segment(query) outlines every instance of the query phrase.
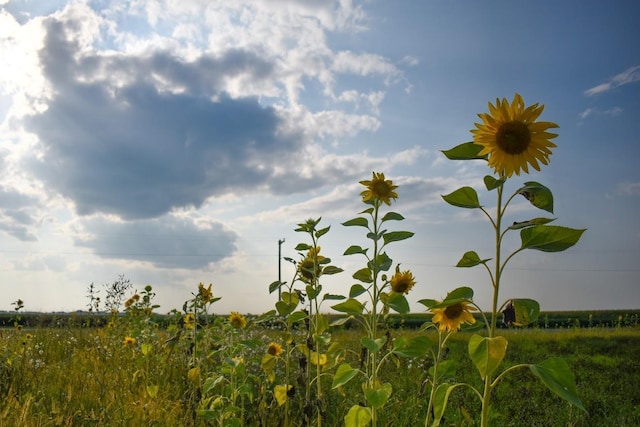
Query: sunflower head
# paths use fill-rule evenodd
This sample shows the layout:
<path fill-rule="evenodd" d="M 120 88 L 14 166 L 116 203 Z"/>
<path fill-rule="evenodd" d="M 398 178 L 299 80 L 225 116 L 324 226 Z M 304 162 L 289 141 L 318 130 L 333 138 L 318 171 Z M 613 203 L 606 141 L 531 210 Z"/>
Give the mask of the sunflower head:
<path fill-rule="evenodd" d="M 302 279 L 306 282 L 309 282 L 321 275 L 322 269 L 319 262 L 325 258 L 325 257 L 319 254 L 321 248 L 320 246 L 310 247 L 307 254 L 303 260 L 298 264 L 298 271 Z"/>
<path fill-rule="evenodd" d="M 444 331 L 458 331 L 463 323 L 473 324 L 477 321 L 470 312 L 474 308 L 465 302 L 459 302 L 443 308 L 432 308 L 433 316 L 432 321 L 439 325 L 439 330 Z"/>
<path fill-rule="evenodd" d="M 272 342 L 268 345 L 267 352 L 268 354 L 276 357 L 281 355 L 283 351 L 282 347 L 281 345 L 277 343 Z"/>
<path fill-rule="evenodd" d="M 183 320 L 185 328 L 190 329 L 194 329 L 196 324 L 196 322 L 195 315 L 192 313 L 188 313 L 184 316 Z"/>
<path fill-rule="evenodd" d="M 233 313 L 232 311 L 229 317 L 229 321 L 232 326 L 236 328 L 241 329 L 245 328 L 247 326 L 247 322 L 246 318 L 239 313 L 234 311 Z"/>
<path fill-rule="evenodd" d="M 546 132 L 551 128 L 557 128 L 558 124 L 551 122 L 535 121 L 544 110 L 544 105 L 534 104 L 526 108 L 520 93 L 516 93 L 512 102 L 508 102 L 506 98 L 496 100 L 496 106 L 488 102 L 489 112 L 478 114 L 483 123 L 475 123 L 476 129 L 470 130 L 474 135 L 474 143 L 483 148 L 477 155 L 488 156 L 489 166 L 502 177 L 509 177 L 514 174 L 519 175 L 521 171 L 528 173 L 530 164 L 535 170 L 540 171 L 540 163 L 547 165 L 551 154 L 551 149 L 557 146 L 549 140 L 558 136 L 557 134 Z"/>
<path fill-rule="evenodd" d="M 212 288 L 212 284 L 211 284 L 207 287 L 206 288 L 202 282 L 198 284 L 198 295 L 204 303 L 208 303 L 209 302 L 213 299 Z"/>
<path fill-rule="evenodd" d="M 135 345 L 137 341 L 136 338 L 130 336 L 126 336 L 123 341 L 123 345 L 127 346 L 131 346 Z"/>
<path fill-rule="evenodd" d="M 390 283 L 392 291 L 397 293 L 401 293 L 408 294 L 409 292 L 415 284 L 415 279 L 411 271 L 408 270 L 403 272 L 400 271 L 399 265 L 397 265 L 395 274 L 391 278 Z"/>
<path fill-rule="evenodd" d="M 366 189 L 360 193 L 364 202 L 382 202 L 390 206 L 392 199 L 398 199 L 398 194 L 394 191 L 399 187 L 393 184 L 392 180 L 385 180 L 384 173 L 379 173 L 373 172 L 373 176 L 372 180 L 368 180 L 360 181 L 360 184 L 364 185 Z"/>

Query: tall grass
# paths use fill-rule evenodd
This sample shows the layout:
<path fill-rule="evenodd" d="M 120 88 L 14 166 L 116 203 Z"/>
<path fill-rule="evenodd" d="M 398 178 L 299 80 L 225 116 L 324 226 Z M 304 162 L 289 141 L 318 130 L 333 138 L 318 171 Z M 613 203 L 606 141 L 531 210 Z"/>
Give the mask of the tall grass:
<path fill-rule="evenodd" d="M 62 328 L 8 329 L 0 331 L 0 426 L 38 426 L 91 425 L 109 426 L 226 425 L 196 416 L 199 401 L 205 397 L 189 375 L 192 364 L 191 342 L 178 334 L 176 341 L 176 329 L 162 330 L 152 327 L 137 335 L 135 344 L 124 344 L 124 338 L 132 334 L 131 325 L 122 322 L 113 327 L 95 328 Z M 505 378 L 496 391 L 494 399 L 496 426 L 586 426 L 601 425 L 640 426 L 640 358 L 640 328 L 601 329 L 574 329 L 554 331 L 538 330 L 505 331 L 510 346 L 504 363 L 508 365 L 541 360 L 553 355 L 565 358 L 573 370 L 580 396 L 589 414 L 580 413 L 549 391 L 525 370 Z M 273 386 L 261 370 L 261 358 L 269 341 L 281 339 L 280 332 L 254 325 L 246 330 L 235 351 L 246 363 L 247 397 L 244 402 L 244 425 L 279 425 L 285 417 L 270 391 Z M 393 359 L 380 370 L 381 379 L 392 383 L 394 392 L 379 420 L 381 425 L 411 425 L 417 417 L 424 417 L 428 395 L 422 383 L 429 367 L 422 359 Z M 356 383 L 339 391 L 327 389 L 324 424 L 340 426 L 346 411 L 362 397 Z M 452 394 L 444 425 L 475 425 L 469 414 L 477 414 L 479 408 L 474 399 L 456 391 Z M 201 377 L 206 378 L 221 370 L 222 359 L 215 357 L 217 340 L 223 339 L 213 327 L 200 343 L 204 352 Z M 477 381 L 472 363 L 466 357 L 454 360 L 449 368 L 459 381 Z M 357 331 L 337 331 L 333 338 L 352 348 L 350 363 L 358 364 Z M 291 393 L 290 419 L 293 425 L 301 425 L 303 409 L 296 393 Z M 452 337 L 449 344 L 452 355 L 465 354 L 467 338 L 461 333 Z M 391 330 L 392 337 L 415 334 L 420 332 Z"/>

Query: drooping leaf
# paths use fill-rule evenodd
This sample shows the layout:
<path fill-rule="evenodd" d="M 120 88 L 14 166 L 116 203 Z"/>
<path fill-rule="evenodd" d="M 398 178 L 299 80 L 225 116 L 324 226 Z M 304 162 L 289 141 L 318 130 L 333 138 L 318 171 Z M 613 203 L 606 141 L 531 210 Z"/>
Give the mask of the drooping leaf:
<path fill-rule="evenodd" d="M 365 254 L 365 256 L 368 249 L 357 245 L 353 245 L 346 249 L 343 255 L 363 254 Z"/>
<path fill-rule="evenodd" d="M 335 266 L 330 265 L 323 268 L 322 273 L 324 275 L 331 275 L 340 273 L 344 271 L 344 270 L 340 268 Z"/>
<path fill-rule="evenodd" d="M 391 220 L 403 220 L 404 218 L 401 214 L 394 212 L 387 212 L 383 217 L 381 220 L 381 222 L 385 222 Z"/>
<path fill-rule="evenodd" d="M 346 299 L 346 297 L 342 295 L 332 294 L 324 294 L 323 297 L 323 301 L 326 300 L 342 300 Z"/>
<path fill-rule="evenodd" d="M 434 419 L 431 427 L 439 426 L 444 413 L 447 406 L 448 399 L 455 386 L 447 383 L 441 383 L 437 388 L 434 396 L 433 407 L 433 411 Z"/>
<path fill-rule="evenodd" d="M 409 304 L 404 294 L 401 293 L 391 292 L 386 299 L 385 304 L 391 309 L 401 314 L 407 314 L 410 310 Z"/>
<path fill-rule="evenodd" d="M 337 369 L 333 378 L 332 389 L 335 389 L 339 387 L 343 386 L 356 376 L 360 371 L 351 367 L 348 363 L 342 363 Z"/>
<path fill-rule="evenodd" d="M 305 243 L 300 243 L 296 245 L 295 250 L 298 251 L 306 251 L 310 249 L 311 247 L 311 246 Z"/>
<path fill-rule="evenodd" d="M 269 292 L 270 294 L 279 289 L 283 284 L 283 282 L 279 281 L 273 281 L 269 286 Z"/>
<path fill-rule="evenodd" d="M 435 306 L 439 304 L 440 302 L 434 299 L 422 299 L 418 301 L 417 302 L 423 305 L 428 309 L 430 309 Z"/>
<path fill-rule="evenodd" d="M 360 217 L 356 217 L 341 224 L 344 226 L 359 226 L 363 227 L 368 228 L 368 221 L 366 218 Z"/>
<path fill-rule="evenodd" d="M 363 427 L 368 426 L 372 419 L 371 409 L 367 407 L 363 407 L 359 405 L 353 405 L 350 409 L 344 419 L 345 423 L 345 427 Z"/>
<path fill-rule="evenodd" d="M 297 304 L 293 304 L 287 303 L 283 301 L 279 301 L 277 302 L 276 303 L 276 308 L 278 312 L 280 315 L 285 317 L 292 313 L 295 309 L 297 306 Z"/>
<path fill-rule="evenodd" d="M 488 175 L 483 178 L 486 187 L 488 191 L 491 191 L 499 187 L 503 184 L 504 184 L 505 180 L 501 179 L 497 179 L 490 175 Z"/>
<path fill-rule="evenodd" d="M 473 334 L 469 340 L 468 347 L 470 357 L 483 379 L 487 376 L 492 374 L 499 365 L 505 356 L 508 343 L 504 337 L 499 336 L 490 338 Z"/>
<path fill-rule="evenodd" d="M 287 319 L 287 323 L 291 325 L 298 322 L 308 318 L 308 314 L 304 311 L 300 310 L 290 314 Z"/>
<path fill-rule="evenodd" d="M 473 209 L 481 207 L 476 190 L 471 187 L 465 186 L 447 195 L 443 195 L 442 198 L 448 203 L 454 206 L 464 208 Z"/>
<path fill-rule="evenodd" d="M 448 159 L 453 160 L 468 160 L 483 159 L 487 159 L 487 155 L 480 156 L 479 154 L 483 147 L 472 142 L 467 142 L 458 145 L 448 150 L 440 150 Z"/>
<path fill-rule="evenodd" d="M 394 345 L 393 352 L 399 356 L 411 358 L 416 357 L 421 357 L 427 354 L 430 349 L 433 345 L 429 338 L 425 336 L 417 336 L 411 338 L 403 337 L 399 337 L 394 340 Z"/>
<path fill-rule="evenodd" d="M 522 245 L 521 246 L 522 249 L 533 249 L 548 252 L 558 252 L 563 251 L 576 244 L 585 230 L 586 229 L 576 229 L 560 226 L 538 225 L 522 229 L 520 233 Z"/>
<path fill-rule="evenodd" d="M 485 264 L 490 259 L 481 259 L 476 252 L 472 251 L 467 251 L 463 256 L 459 262 L 457 263 L 456 267 L 472 267 L 476 266 L 480 264 Z"/>
<path fill-rule="evenodd" d="M 566 361 L 561 358 L 554 357 L 546 360 L 539 364 L 534 365 L 530 365 L 531 371 L 552 391 L 578 408 L 585 412 L 587 412 L 578 396 L 575 384 L 575 378 Z"/>
<path fill-rule="evenodd" d="M 315 299 L 320 293 L 322 289 L 321 285 L 314 286 L 310 285 L 307 285 L 305 289 L 306 289 L 307 297 L 311 300 Z"/>
<path fill-rule="evenodd" d="M 393 261 L 392 260 L 385 252 L 379 254 L 373 262 L 368 263 L 369 267 L 369 268 L 373 269 L 374 267 L 374 261 L 375 263 L 375 268 L 379 271 L 387 271 L 389 270 L 391 266 Z"/>
<path fill-rule="evenodd" d="M 525 182 L 523 187 L 518 190 L 517 192 L 525 197 L 533 206 L 551 213 L 553 213 L 554 206 L 553 199 L 553 195 L 550 189 L 537 182 L 532 181 L 528 182 Z"/>
<path fill-rule="evenodd" d="M 388 243 L 405 240 L 413 236 L 414 234 L 413 232 L 403 231 L 391 231 L 393 232 L 388 232 L 384 234 L 383 235 L 384 244 L 387 245 Z"/>
<path fill-rule="evenodd" d="M 509 226 L 508 229 L 513 230 L 521 229 L 536 225 L 543 225 L 551 222 L 555 220 L 555 218 L 533 218 L 533 219 L 526 221 L 518 222 L 514 222 L 513 225 Z"/>
<path fill-rule="evenodd" d="M 294 386 L 290 385 L 276 385 L 274 388 L 274 396 L 278 404 L 278 406 L 282 406 L 287 400 L 288 396 L 288 391 Z"/>
<path fill-rule="evenodd" d="M 364 390 L 366 399 L 369 404 L 374 408 L 378 409 L 383 407 L 391 395 L 392 393 L 392 385 L 389 383 L 384 383 L 378 388 L 373 389 L 371 388 L 367 388 Z"/>
<path fill-rule="evenodd" d="M 364 305 L 357 300 L 352 298 L 351 298 L 343 302 L 333 306 L 331 308 L 337 311 L 349 314 L 361 314 L 364 309 Z"/>

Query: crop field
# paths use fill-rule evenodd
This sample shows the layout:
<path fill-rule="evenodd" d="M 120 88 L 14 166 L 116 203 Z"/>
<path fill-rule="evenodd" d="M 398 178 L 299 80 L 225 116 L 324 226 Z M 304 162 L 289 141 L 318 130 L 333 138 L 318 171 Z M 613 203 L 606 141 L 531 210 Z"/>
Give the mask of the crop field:
<path fill-rule="evenodd" d="M 0 426 L 173 426 L 244 425 L 248 426 L 315 425 L 317 420 L 308 414 L 319 411 L 323 425 L 340 426 L 349 408 L 362 403 L 361 383 L 354 381 L 335 388 L 335 368 L 345 362 L 357 368 L 362 358 L 361 332 L 358 328 L 332 327 L 328 360 L 314 363 L 313 351 L 307 358 L 300 355 L 300 345 L 307 339 L 303 322 L 290 332 L 249 317 L 220 316 L 198 321 L 192 329 L 180 315 L 163 317 L 162 321 L 132 311 L 97 326 L 71 319 L 57 320 L 58 326 L 20 325 L 0 329 Z M 613 326 L 590 315 L 591 327 L 578 327 L 584 319 L 574 315 L 573 327 L 551 328 L 503 329 L 499 332 L 508 338 L 509 346 L 501 367 L 506 368 L 526 361 L 535 363 L 551 356 L 563 357 L 575 376 L 577 392 L 587 412 L 580 411 L 550 391 L 526 369 L 514 371 L 496 387 L 492 402 L 492 426 L 640 426 L 640 332 L 636 313 L 619 313 Z M 430 357 L 405 357 L 392 353 L 380 366 L 379 379 L 390 384 L 393 392 L 379 412 L 378 425 L 424 425 L 430 388 L 426 378 L 432 363 Z M 447 375 L 459 382 L 480 383 L 467 351 L 468 332 L 453 333 L 446 346 Z M 461 387 L 452 392 L 441 425 L 477 425 L 480 404 L 474 394 Z M 399 326 L 393 321 L 395 327 L 382 330 L 390 342 L 421 335 L 437 345 L 437 333 Z M 312 377 L 311 399 L 307 385 L 309 372 L 314 370 L 321 365 L 321 375 Z M 317 396 L 315 382 L 322 385 L 322 395 Z"/>

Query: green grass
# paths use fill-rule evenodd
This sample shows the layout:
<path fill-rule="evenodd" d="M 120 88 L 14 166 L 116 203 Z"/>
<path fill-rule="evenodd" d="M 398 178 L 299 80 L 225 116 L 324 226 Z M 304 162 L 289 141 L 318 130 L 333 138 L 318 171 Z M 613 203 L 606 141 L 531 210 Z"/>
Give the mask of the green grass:
<path fill-rule="evenodd" d="M 201 386 L 208 377 L 228 375 L 227 365 L 229 353 L 223 355 L 221 342 L 228 343 L 228 334 L 217 326 L 203 331 L 196 350 L 185 332 L 174 346 L 165 342 L 173 331 L 152 327 L 143 328 L 123 321 L 112 328 L 45 328 L 5 329 L 0 331 L 0 426 L 36 426 L 83 425 L 117 426 L 218 425 L 195 416 L 194 410 L 208 395 Z M 588 413 L 584 414 L 550 392 L 526 369 L 517 370 L 504 378 L 493 394 L 494 416 L 492 426 L 588 426 L 599 425 L 640 426 L 640 358 L 640 328 L 606 328 L 548 330 L 538 329 L 501 331 L 510 343 L 502 368 L 521 363 L 538 363 L 551 356 L 564 357 L 574 373 L 579 394 Z M 236 336 L 232 354 L 244 357 L 247 397 L 242 403 L 247 425 L 277 425 L 282 419 L 283 408 L 276 404 L 271 391 L 282 375 L 282 370 L 275 371 L 278 377 L 273 384 L 268 381 L 259 363 L 270 340 L 282 341 L 281 332 L 254 326 Z M 393 385 L 393 393 L 388 403 L 380 412 L 380 425 L 415 425 L 415 419 L 425 419 L 429 389 L 422 384 L 429 366 L 428 359 L 391 359 L 379 375 Z M 325 396 L 322 408 L 326 426 L 341 425 L 343 416 L 352 405 L 361 403 L 362 395 L 359 381 L 351 381 L 340 391 L 331 389 L 331 378 L 326 376 L 323 385 Z M 447 359 L 455 363 L 455 379 L 480 387 L 480 379 L 467 355 L 467 336 L 461 333 L 451 337 Z M 451 396 L 443 425 L 469 425 L 468 418 L 476 419 L 480 402 L 469 393 L 457 389 Z M 353 350 L 345 354 L 345 360 L 357 367 L 360 333 L 353 329 L 334 332 L 332 339 Z M 290 398 L 291 420 L 299 426 L 304 408 L 304 399 L 299 386 Z M 199 381 L 187 375 L 194 364 L 194 351 L 201 352 Z M 123 340 L 126 335 L 135 335 L 138 342 L 133 346 L 124 346 Z M 393 330 L 391 335 L 418 334 L 415 330 Z M 292 376 L 295 383 L 299 368 L 296 359 Z"/>

